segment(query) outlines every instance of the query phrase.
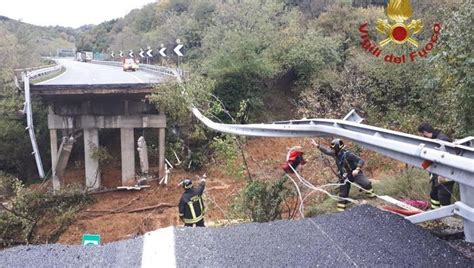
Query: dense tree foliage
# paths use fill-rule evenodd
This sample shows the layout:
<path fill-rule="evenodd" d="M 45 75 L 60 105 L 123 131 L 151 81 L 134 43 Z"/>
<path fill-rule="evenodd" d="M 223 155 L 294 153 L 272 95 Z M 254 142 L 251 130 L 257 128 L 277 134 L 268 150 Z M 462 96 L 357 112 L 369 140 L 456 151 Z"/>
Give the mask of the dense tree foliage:
<path fill-rule="evenodd" d="M 422 19 L 424 29 L 414 37 L 420 42 L 420 48 L 415 48 L 408 44 L 402 45 L 389 44 L 382 49 L 395 55 L 408 55 L 413 51 L 421 50 L 429 41 L 433 33 L 432 26 L 436 23 L 442 24 L 442 31 L 434 50 L 425 57 L 405 64 L 393 64 L 372 56 L 362 48 L 359 26 L 365 22 L 369 23 L 370 39 L 379 42 L 385 37 L 376 31 L 375 26 L 378 18 L 386 18 L 383 1 L 290 1 L 286 0 L 248 1 L 220 1 L 216 0 L 194 1 L 169 0 L 131 13 L 123 19 L 116 20 L 112 29 L 121 29 L 114 35 L 110 35 L 109 49 L 123 49 L 151 44 L 173 47 L 176 38 L 180 38 L 185 44 L 184 68 L 191 71 L 193 79 L 211 81 L 205 92 L 219 98 L 224 108 L 212 110 L 221 120 L 229 121 L 228 111 L 237 122 L 260 121 L 272 118 L 270 111 L 284 114 L 288 117 L 341 117 L 351 109 L 356 107 L 373 124 L 414 133 L 420 121 L 428 121 L 457 138 L 473 134 L 472 53 L 471 1 L 454 0 L 418 1 L 412 3 L 414 11 L 413 19 Z M 180 99 L 179 94 L 166 95 L 162 92 L 154 97 L 158 103 L 170 97 Z M 172 55 L 165 60 L 156 62 L 171 65 L 177 61 Z M 176 111 L 184 110 L 175 106 L 167 112 L 176 115 Z M 195 127 L 188 127 L 189 133 L 196 133 Z M 189 100 L 180 102 L 186 104 L 185 109 L 190 105 Z M 180 144 L 190 144 L 185 138 Z M 281 107 L 272 110 L 272 105 Z"/>
<path fill-rule="evenodd" d="M 63 39 L 61 34 L 48 28 L 42 28 L 6 19 L 0 21 L 0 138 L 0 170 L 14 174 L 22 179 L 35 178 L 38 176 L 34 158 L 31 154 L 32 150 L 28 134 L 25 129 L 26 125 L 26 119 L 21 111 L 23 108 L 23 97 L 14 84 L 14 69 L 24 67 L 33 67 L 47 64 L 39 57 L 42 55 L 49 55 L 48 47 L 54 52 L 63 45 L 62 41 L 58 44 L 56 40 L 62 40 L 68 44 L 66 47 L 73 47 L 72 43 L 68 43 Z M 33 105 L 35 116 L 35 128 L 39 146 L 44 158 L 49 149 L 49 140 L 48 136 L 46 115 L 44 106 L 37 102 Z M 43 158 L 46 170 L 50 162 Z M 38 46 L 37 43 L 46 45 Z"/>
<path fill-rule="evenodd" d="M 77 34 L 79 34 L 81 30 L 75 30 L 71 28 L 67 28 L 58 26 L 52 27 L 41 27 L 6 18 L 7 17 L 0 17 L 0 28 L 1 28 L 15 36 L 18 45 L 15 53 L 21 55 L 21 59 L 17 63 L 18 65 L 12 67 L 32 67 L 41 63 L 39 56 L 55 56 L 58 48 L 74 48 Z"/>
<path fill-rule="evenodd" d="M 24 24 L 15 24 L 10 20 L 0 20 L 1 46 L 0 74 L 2 90 L 2 114 L 11 114 L 21 108 L 21 100 L 17 99 L 9 76 L 12 69 L 27 61 L 29 66 L 41 63 L 38 55 L 48 55 L 52 47 L 65 46 L 74 40 L 78 49 L 102 52 L 136 50 L 150 46 L 156 51 L 152 63 L 176 66 L 178 59 L 171 51 L 179 38 L 184 45 L 185 56 L 178 64 L 191 73 L 190 80 L 181 86 L 169 84 L 162 86 L 152 99 L 165 108 L 171 119 L 170 140 L 175 141 L 175 148 L 200 148 L 208 146 L 209 134 L 195 124 L 187 109 L 192 105 L 210 111 L 222 121 L 251 122 L 271 120 L 276 118 L 325 117 L 340 117 L 355 107 L 367 118 L 368 123 L 414 133 L 416 125 L 426 120 L 457 138 L 473 134 L 474 97 L 472 83 L 472 0 L 459 0 L 413 1 L 413 19 L 422 19 L 424 30 L 415 36 L 421 47 L 417 49 L 408 44 L 400 45 L 388 44 L 383 50 L 398 55 L 421 49 L 431 39 L 433 23 L 441 23 L 442 30 L 435 48 L 427 56 L 405 64 L 393 64 L 372 56 L 362 48 L 359 26 L 368 21 L 370 39 L 379 41 L 385 38 L 374 29 L 378 18 L 385 18 L 383 1 L 269 0 L 261 1 L 239 0 L 167 0 L 150 4 L 141 9 L 134 10 L 124 17 L 105 22 L 96 26 L 87 25 L 75 30 L 61 27 L 28 27 Z M 2 116 L 3 129 L 16 129 L 8 137 L 20 137 L 22 121 Z M 160 58 L 156 52 L 163 44 L 167 49 L 168 58 Z M 182 152 L 197 163 L 199 157 L 190 156 L 187 149 Z"/>
<path fill-rule="evenodd" d="M 472 25 L 474 25 L 473 0 L 468 0 L 463 2 L 459 9 L 453 13 L 449 13 L 450 17 L 445 24 L 445 33 L 444 38 L 440 41 L 441 45 L 437 55 L 433 59 L 432 64 L 434 65 L 433 74 L 426 78 L 424 81 L 427 85 L 432 87 L 435 97 L 432 104 L 439 106 L 437 113 L 431 109 L 436 116 L 437 121 L 441 122 L 446 126 L 457 131 L 460 134 L 474 136 L 474 130 L 474 55 L 473 51 L 474 37 L 474 31 Z M 427 114 L 426 117 L 431 116 L 431 114 Z"/>

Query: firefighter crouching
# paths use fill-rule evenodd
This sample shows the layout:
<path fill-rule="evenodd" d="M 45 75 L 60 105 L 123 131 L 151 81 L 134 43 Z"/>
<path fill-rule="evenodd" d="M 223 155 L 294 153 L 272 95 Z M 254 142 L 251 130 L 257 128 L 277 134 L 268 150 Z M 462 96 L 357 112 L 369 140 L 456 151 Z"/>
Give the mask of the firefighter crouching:
<path fill-rule="evenodd" d="M 190 227 L 194 226 L 201 227 L 205 227 L 204 222 L 205 207 L 202 196 L 206 185 L 205 174 L 201 179 L 199 185 L 194 189 L 191 178 L 185 178 L 180 184 L 185 190 L 181 197 L 178 207 L 179 207 L 179 218 L 183 221 L 185 226 Z"/>
<path fill-rule="evenodd" d="M 436 209 L 442 206 L 447 206 L 451 204 L 451 200 L 453 189 L 455 182 L 446 178 L 430 173 L 430 177 L 431 187 L 430 197 L 431 209 Z M 427 138 L 434 139 L 438 139 L 443 141 L 452 142 L 451 138 L 437 129 L 434 129 L 433 126 L 425 122 L 420 124 L 418 128 L 418 132 L 423 136 Z"/>
<path fill-rule="evenodd" d="M 347 179 L 351 182 L 355 183 L 365 189 L 366 195 L 370 198 L 376 197 L 370 181 L 362 172 L 362 168 L 364 165 L 364 160 L 348 150 L 344 149 L 345 145 L 341 139 L 334 139 L 331 143 L 331 148 L 320 145 L 313 140 L 312 143 L 324 154 L 334 157 L 336 162 L 340 182 L 343 183 Z M 348 182 L 339 187 L 339 196 L 346 199 L 349 195 L 351 184 Z M 343 211 L 346 209 L 348 201 L 346 200 L 339 200 L 337 206 L 337 211 Z"/>

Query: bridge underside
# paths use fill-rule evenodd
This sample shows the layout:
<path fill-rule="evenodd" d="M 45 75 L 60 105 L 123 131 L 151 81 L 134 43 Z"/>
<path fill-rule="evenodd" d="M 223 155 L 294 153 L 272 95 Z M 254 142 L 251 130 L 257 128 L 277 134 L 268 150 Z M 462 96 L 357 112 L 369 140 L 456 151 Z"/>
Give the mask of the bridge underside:
<path fill-rule="evenodd" d="M 104 85 L 43 85 L 31 86 L 32 93 L 40 96 L 49 106 L 48 127 L 50 131 L 52 167 L 53 175 L 53 186 L 55 190 L 60 189 L 68 159 L 71 151 L 69 139 L 65 139 L 58 151 L 58 130 L 64 132 L 63 136 L 82 131 L 84 142 L 85 185 L 89 189 L 96 190 L 101 187 L 101 167 L 99 167 L 99 158 L 96 152 L 100 145 L 99 136 L 99 129 L 120 129 L 121 161 L 121 185 L 135 185 L 135 144 L 134 129 L 157 129 L 158 139 L 158 162 L 159 176 L 164 176 L 164 162 L 166 118 L 163 112 L 158 111 L 155 106 L 147 101 L 146 96 L 152 92 L 153 86 L 148 84 L 108 84 Z"/>

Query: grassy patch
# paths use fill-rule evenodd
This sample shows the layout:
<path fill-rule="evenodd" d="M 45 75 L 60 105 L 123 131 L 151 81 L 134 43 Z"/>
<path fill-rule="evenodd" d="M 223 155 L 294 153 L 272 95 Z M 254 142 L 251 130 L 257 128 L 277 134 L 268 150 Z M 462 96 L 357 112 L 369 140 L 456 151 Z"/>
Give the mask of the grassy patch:
<path fill-rule="evenodd" d="M 385 178 L 377 183 L 374 183 L 374 188 L 375 192 L 379 195 L 388 195 L 397 198 L 409 199 L 418 200 L 426 200 L 429 194 L 431 185 L 429 180 L 429 176 L 427 172 L 419 169 L 413 168 L 409 168 L 396 175 Z"/>
<path fill-rule="evenodd" d="M 305 210 L 305 217 L 312 217 L 325 214 L 336 212 L 336 207 L 337 201 L 333 199 L 329 198 L 326 198 L 325 200 L 318 204 L 306 207 Z"/>

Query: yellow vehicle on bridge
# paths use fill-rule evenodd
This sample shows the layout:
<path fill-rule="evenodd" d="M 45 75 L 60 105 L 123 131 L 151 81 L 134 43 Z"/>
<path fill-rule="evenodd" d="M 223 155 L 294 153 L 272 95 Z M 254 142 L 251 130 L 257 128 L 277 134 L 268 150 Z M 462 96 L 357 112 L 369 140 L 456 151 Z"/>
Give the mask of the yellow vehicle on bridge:
<path fill-rule="evenodd" d="M 128 59 L 124 59 L 123 64 L 123 71 L 129 71 L 127 70 L 137 71 L 139 69 L 138 60 L 134 60 L 133 58 L 126 58 Z"/>

